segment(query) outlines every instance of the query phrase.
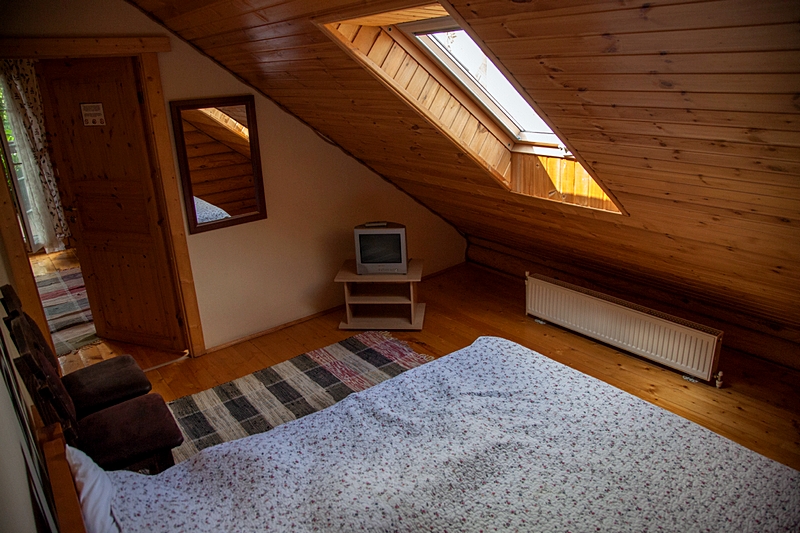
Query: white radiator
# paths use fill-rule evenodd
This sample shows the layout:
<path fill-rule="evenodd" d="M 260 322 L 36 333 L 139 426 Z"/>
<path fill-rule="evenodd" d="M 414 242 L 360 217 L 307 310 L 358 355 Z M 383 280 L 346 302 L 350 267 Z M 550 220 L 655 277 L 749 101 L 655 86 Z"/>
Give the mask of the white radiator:
<path fill-rule="evenodd" d="M 649 359 L 687 374 L 707 381 L 711 380 L 717 370 L 723 332 L 718 330 L 650 309 L 593 291 L 542 276 L 526 273 L 526 307 L 527 313 L 615 347 Z"/>

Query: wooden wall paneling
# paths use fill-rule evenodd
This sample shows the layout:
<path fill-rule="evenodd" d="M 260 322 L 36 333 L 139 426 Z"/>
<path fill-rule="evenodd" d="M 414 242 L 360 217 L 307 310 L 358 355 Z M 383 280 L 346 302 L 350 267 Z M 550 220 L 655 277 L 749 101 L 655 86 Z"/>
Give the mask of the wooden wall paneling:
<path fill-rule="evenodd" d="M 629 191 L 622 192 L 628 185 L 624 185 L 619 188 L 620 193 L 630 197 L 640 207 L 646 209 L 646 203 L 651 202 L 653 206 L 652 216 L 656 217 L 662 213 L 669 212 L 672 206 L 673 217 L 680 219 L 699 220 L 703 223 L 713 226 L 720 222 L 740 232 L 748 232 L 748 225 L 758 224 L 753 227 L 761 231 L 780 231 L 788 233 L 797 230 L 798 225 L 795 219 L 776 215 L 772 213 L 754 213 L 750 210 L 732 210 L 706 201 L 701 204 L 674 199 L 663 199 L 667 194 L 661 195 L 652 193 L 644 194 Z M 618 169 L 616 173 L 622 176 L 627 169 Z M 641 179 L 642 186 L 647 187 L 647 180 Z M 624 178 L 619 179 L 625 179 L 627 183 L 637 183 Z M 664 190 L 668 193 L 670 185 L 668 184 Z M 750 202 L 754 209 L 756 203 Z M 791 195 L 796 198 L 796 191 Z M 678 206 L 680 210 L 673 209 Z"/>
<path fill-rule="evenodd" d="M 328 0 L 324 2 L 287 2 L 275 3 L 262 0 L 233 5 L 223 0 L 219 0 L 198 6 L 191 6 L 177 14 L 170 8 L 154 7 L 152 13 L 174 31 L 181 33 L 186 38 L 191 40 L 195 35 L 199 36 L 246 28 L 262 26 L 265 21 L 280 21 L 321 17 L 331 13 L 336 13 L 340 20 L 354 19 L 369 15 L 423 5 L 427 2 L 413 1 L 374 1 L 369 5 L 351 0 Z"/>
<path fill-rule="evenodd" d="M 769 205 L 774 201 L 778 207 L 791 205 L 793 195 L 797 194 L 797 189 L 753 182 L 734 181 L 702 176 L 689 176 L 681 174 L 649 172 L 645 173 L 631 168 L 606 166 L 609 170 L 607 180 L 616 190 L 653 196 L 680 194 L 701 194 L 705 198 L 723 198 L 759 206 Z M 731 187 L 731 183 L 735 184 L 735 188 Z"/>
<path fill-rule="evenodd" d="M 528 154 L 512 153 L 511 156 L 513 169 L 512 174 L 511 187 L 512 191 L 525 195 L 532 196 L 537 196 L 538 182 L 546 180 L 550 182 L 548 189 L 552 194 L 548 193 L 547 197 L 557 201 L 561 200 L 561 195 L 555 195 L 557 188 L 550 178 L 542 170 L 541 165 L 537 157 Z"/>
<path fill-rule="evenodd" d="M 506 193 L 501 185 L 512 165 L 512 154 L 498 155 L 479 133 L 478 121 L 444 94 L 428 73 L 404 56 L 393 75 L 399 87 L 438 112 L 433 118 L 474 144 L 477 154 L 499 170 L 495 182 L 455 143 L 420 119 L 392 91 L 353 70 L 356 63 L 320 38 L 329 39 L 313 25 L 401 10 L 413 3 L 404 0 L 363 3 L 341 0 L 326 5 L 304 0 L 274 5 L 227 5 L 220 1 L 201 5 L 179 0 L 169 7 L 143 0 L 153 11 L 175 17 L 180 35 L 232 62 L 233 70 L 455 226 L 471 239 L 484 237 L 532 254 L 541 249 L 564 263 L 594 265 L 612 277 L 640 279 L 677 294 L 693 293 L 719 314 L 731 313 L 786 329 L 796 314 L 798 258 L 792 243 L 798 241 L 796 180 L 798 160 L 797 58 L 800 54 L 797 6 L 788 1 L 677 1 L 649 6 L 606 0 L 538 0 L 534 3 L 515 3 L 504 0 L 455 0 L 446 4 L 520 82 L 577 156 L 627 208 L 629 217 Z M 378 33 L 366 56 L 380 66 L 389 58 L 389 40 Z M 561 162 L 554 173 L 562 190 L 582 182 Z M 584 201 L 592 209 L 600 204 L 591 186 Z M 372 38 L 355 33 L 361 53 Z M 577 31 L 562 33 L 565 22 Z"/>
<path fill-rule="evenodd" d="M 605 155 L 600 154 L 604 144 L 593 141 L 581 143 L 592 156 L 593 162 L 607 167 L 639 169 L 632 172 L 644 179 L 663 179 L 664 175 L 700 186 L 707 186 L 713 182 L 717 188 L 733 192 L 738 191 L 751 191 L 756 188 L 761 192 L 773 191 L 773 195 L 779 195 L 796 193 L 798 188 L 793 169 L 798 167 L 798 163 L 789 159 L 772 159 L 752 158 L 746 154 L 727 158 L 721 155 L 675 149 L 671 151 L 660 148 L 623 147 L 610 144 Z M 632 158 L 626 152 L 635 151 L 647 157 L 648 164 L 642 164 L 638 158 Z M 726 161 L 737 166 L 726 166 Z"/>
<path fill-rule="evenodd" d="M 249 54 L 243 53 L 227 58 L 224 64 L 232 68 L 241 66 L 243 72 L 257 68 L 262 64 L 267 64 L 277 61 L 301 61 L 310 60 L 323 61 L 340 57 L 340 52 L 328 43 L 323 44 L 304 46 L 281 50 L 269 50 L 262 52 Z"/>
<path fill-rule="evenodd" d="M 193 157 L 189 161 L 189 169 L 200 172 L 207 171 L 217 171 L 220 169 L 225 169 L 232 166 L 240 170 L 243 165 L 247 165 L 248 161 L 245 156 L 227 149 L 225 152 Z"/>
<path fill-rule="evenodd" d="M 419 159 L 405 159 L 390 154 L 396 150 L 391 147 L 388 152 L 368 153 L 364 155 L 364 160 L 382 171 L 382 175 L 415 180 L 420 183 L 437 183 L 446 187 L 455 187 L 462 186 L 473 190 L 480 186 L 500 191 L 504 190 L 496 183 L 486 184 L 486 177 L 476 170 L 471 162 L 444 160 L 439 162 Z"/>
<path fill-rule="evenodd" d="M 688 101 L 684 101 L 684 107 L 642 106 L 603 105 L 572 103 L 554 103 L 546 107 L 551 117 L 577 118 L 584 117 L 603 119 L 658 123 L 691 123 L 697 126 L 716 126 L 746 128 L 753 128 L 754 111 L 723 109 L 701 109 L 687 106 Z M 793 112 L 782 113 L 770 112 L 758 112 L 758 124 L 763 128 L 770 130 L 800 131 L 800 110 L 795 108 Z M 760 95 L 758 99 L 748 98 L 749 103 L 776 104 L 775 98 L 785 98 L 785 95 Z"/>
<path fill-rule="evenodd" d="M 184 122 L 188 122 L 193 126 L 194 130 L 201 132 L 217 142 L 222 144 L 239 153 L 248 157 L 251 156 L 249 139 L 240 124 L 235 130 L 206 115 L 202 112 L 198 110 L 188 110 L 183 112 Z"/>
<path fill-rule="evenodd" d="M 735 309 L 737 313 L 750 316 L 750 321 L 758 321 L 766 325 L 765 329 L 772 330 L 770 334 L 784 339 L 784 332 L 797 332 L 797 324 L 788 324 L 780 318 L 780 314 L 773 312 L 765 315 L 763 307 L 755 308 L 751 306 L 739 306 L 735 308 L 727 306 L 727 309 Z M 732 288 L 738 294 L 728 294 L 726 290 L 715 293 L 709 293 L 705 291 L 703 285 L 698 283 L 693 286 L 688 285 L 677 294 L 689 296 L 693 299 L 702 299 L 708 303 L 710 308 L 719 307 L 721 313 L 734 297 L 742 297 L 742 292 Z M 627 271 L 639 280 L 654 279 L 662 287 L 668 286 L 675 281 L 661 276 L 654 276 L 655 270 L 636 267 Z M 586 263 L 594 269 L 619 272 L 620 268 L 624 268 L 629 265 L 622 265 L 612 259 L 607 261 L 597 261 L 593 254 L 591 261 Z M 564 247 L 557 245 L 541 245 L 537 248 L 537 252 L 526 253 L 545 253 L 552 257 L 557 252 L 568 252 Z M 759 350 L 752 351 L 756 348 L 751 346 L 750 351 L 768 359 L 772 357 L 767 351 Z M 476 223 L 481 224 L 482 220 L 474 217 L 469 213 L 465 215 L 470 219 L 465 226 Z M 524 243 L 525 239 L 517 238 L 508 241 L 512 243 Z M 458 224 L 465 221 L 459 219 L 459 214 L 455 214 L 454 219 Z M 518 245 L 514 247 L 522 253 L 526 248 Z M 497 235 L 490 235 L 488 239 L 496 241 Z M 746 327 L 755 328 L 752 324 Z M 784 301 L 783 308 L 786 309 Z"/>
<path fill-rule="evenodd" d="M 766 94 L 772 93 L 783 94 L 790 93 L 796 85 L 796 75 L 792 73 L 764 73 L 748 74 L 734 73 L 712 74 L 685 74 L 675 73 L 662 75 L 650 73 L 636 74 L 561 74 L 551 71 L 548 77 L 543 77 L 538 73 L 516 75 L 517 80 L 532 92 L 541 89 L 549 89 L 555 87 L 570 89 L 577 89 L 591 85 L 595 90 L 619 91 L 623 90 L 640 91 L 707 92 L 716 92 L 722 86 L 730 93 Z"/>
<path fill-rule="evenodd" d="M 620 184 L 617 188 L 619 194 L 634 195 L 672 202 L 683 202 L 703 206 L 712 206 L 737 212 L 744 210 L 772 217 L 795 220 L 800 219 L 800 206 L 797 201 L 787 197 L 746 194 L 740 194 L 701 187 L 688 187 L 684 188 L 667 183 L 648 180 L 644 183 L 635 181 Z M 796 190 L 786 189 L 788 194 L 797 194 Z"/>
<path fill-rule="evenodd" d="M 642 174 L 646 174 L 652 170 L 659 172 L 671 172 L 687 175 L 716 177 L 729 180 L 733 183 L 740 181 L 751 183 L 761 183 L 784 188 L 794 189 L 797 182 L 791 175 L 775 172 L 768 172 L 731 167 L 716 166 L 672 160 L 658 159 L 646 159 L 611 153 L 589 151 L 584 155 L 595 169 L 608 165 L 638 169 Z M 614 152 L 610 148 L 608 152 Z"/>
<path fill-rule="evenodd" d="M 553 57 L 543 56 L 536 59 L 548 72 L 571 72 L 583 75 L 639 74 L 648 72 L 652 75 L 687 74 L 728 74 L 732 72 L 745 72 L 750 74 L 763 73 L 767 74 L 796 72 L 796 65 L 800 60 L 800 52 L 792 50 L 777 50 L 729 53 L 672 53 L 664 51 L 656 55 L 650 54 L 626 56 L 624 61 L 610 55 L 580 56 L 574 55 Z M 507 59 L 505 64 L 512 69 L 524 66 L 525 59 Z"/>
<path fill-rule="evenodd" d="M 683 295 L 678 295 L 658 285 L 641 283 L 641 279 L 633 276 L 624 278 L 594 269 L 574 267 L 564 261 L 553 261 L 543 254 L 524 254 L 509 247 L 500 247 L 494 242 L 475 239 L 468 247 L 468 257 L 475 262 L 517 277 L 523 276 L 525 271 L 543 274 L 616 296 L 620 298 L 715 327 L 724 331 L 723 345 L 748 352 L 796 369 L 798 365 L 794 355 L 800 346 L 797 340 L 792 341 L 776 336 L 773 328 L 758 317 L 741 313 L 733 314 L 727 309 Z M 798 337 L 796 329 L 792 336 Z"/>
<path fill-rule="evenodd" d="M 755 125 L 752 121 L 754 117 L 750 116 L 751 123 L 742 127 L 721 126 L 709 126 L 697 124 L 693 118 L 687 115 L 684 122 L 631 121 L 610 119 L 598 120 L 588 120 L 584 117 L 564 118 L 562 122 L 565 132 L 573 133 L 573 138 L 582 131 L 602 132 L 609 136 L 606 140 L 613 140 L 615 135 L 626 134 L 632 138 L 636 136 L 645 137 L 655 136 L 679 139 L 684 138 L 715 141 L 719 146 L 724 147 L 726 142 L 737 143 L 745 145 L 777 145 L 795 149 L 800 141 L 797 128 L 786 128 L 781 124 L 779 129 L 768 129 L 762 124 Z M 782 121 L 791 120 L 796 121 L 799 115 L 789 116 L 783 115 Z"/>
<path fill-rule="evenodd" d="M 100 39 L 89 37 L 58 38 L 54 37 L 0 37 L 0 48 L 3 58 L 14 59 L 24 59 L 33 58 L 44 59 L 94 57 L 103 56 L 135 56 L 140 54 L 166 52 L 170 50 L 169 38 L 164 36 L 155 36 L 151 37 L 108 37 Z"/>
<path fill-rule="evenodd" d="M 798 110 L 793 96 L 785 94 L 762 94 L 755 98 L 751 94 L 732 94 L 664 91 L 626 91 L 622 100 L 618 91 L 601 91 L 587 87 L 575 89 L 542 89 L 535 92 L 536 100 L 545 111 L 554 105 L 586 105 L 631 107 L 638 108 L 661 108 L 683 110 L 690 118 L 692 113 L 699 111 L 716 111 L 729 109 L 739 112 L 760 113 L 750 116 L 755 119 L 762 113 L 773 114 L 779 113 L 796 114 Z"/>
<path fill-rule="evenodd" d="M 648 278 L 646 273 L 638 273 L 632 276 L 619 276 L 620 272 L 606 265 L 581 262 L 566 262 L 556 254 L 557 250 L 542 249 L 535 254 L 516 247 L 507 247 L 491 241 L 470 237 L 470 249 L 476 243 L 493 250 L 499 250 L 505 255 L 534 258 L 535 262 L 553 269 L 548 275 L 554 275 L 563 279 L 557 272 L 568 273 L 574 277 L 574 282 L 584 286 L 588 283 L 598 282 L 597 287 L 603 287 L 603 278 L 616 279 L 634 287 L 638 285 L 646 286 L 650 290 L 640 291 L 619 292 L 618 296 L 624 299 L 633 300 L 652 291 L 660 294 L 649 306 L 678 316 L 682 315 L 659 306 L 659 302 L 678 308 L 684 308 L 685 312 L 700 316 L 715 317 L 739 328 L 758 332 L 773 339 L 777 345 L 796 344 L 800 339 L 799 328 L 770 322 L 760 315 L 748 314 L 741 309 L 722 307 L 710 300 L 702 301 L 700 293 L 674 293 L 669 284 L 657 278 Z M 759 353 L 766 358 L 770 357 L 769 350 L 753 351 L 759 347 L 755 344 L 750 347 L 750 353 Z M 501 268 L 499 269 L 517 275 L 524 273 L 524 268 L 517 271 Z M 605 291 L 611 290 L 615 285 L 611 283 Z M 468 254 L 473 255 L 471 249 Z M 641 304 L 648 305 L 646 301 Z"/>
<path fill-rule="evenodd" d="M 792 243 L 797 242 L 797 224 L 781 218 L 755 220 L 751 217 L 745 216 L 745 212 L 728 210 L 675 201 L 655 201 L 654 199 L 625 193 L 626 200 L 630 201 L 635 211 L 648 213 L 649 228 L 667 227 L 673 229 L 663 233 L 674 234 L 677 228 L 692 228 L 710 244 L 718 245 L 724 242 L 737 242 L 741 247 L 769 257 L 772 247 L 768 244 L 779 241 L 786 250 L 796 250 Z M 681 212 L 676 212 L 676 204 Z"/>
<path fill-rule="evenodd" d="M 689 229 L 691 234 L 700 235 L 708 244 L 730 248 L 744 248 L 762 254 L 766 257 L 796 257 L 796 247 L 787 245 L 798 240 L 798 229 L 796 224 L 782 223 L 777 217 L 774 224 L 764 223 L 755 223 L 734 212 L 679 202 L 654 202 L 650 199 L 632 195 L 626 195 L 636 213 L 645 211 L 649 215 L 646 224 L 640 224 L 639 228 L 666 234 L 674 234 L 677 228 Z M 782 251 L 781 256 L 774 256 L 772 252 L 777 249 Z M 672 204 L 677 204 L 681 209 L 677 212 Z"/>
<path fill-rule="evenodd" d="M 278 49 L 284 49 L 327 44 L 328 40 L 317 31 L 294 32 L 284 35 L 272 35 L 259 38 L 254 36 L 248 39 L 246 35 L 241 35 L 239 39 L 227 43 L 205 48 L 206 53 L 223 62 L 227 59 L 249 54 L 255 56 L 260 53 Z M 191 43 L 200 46 L 199 42 Z"/>
<path fill-rule="evenodd" d="M 764 43 L 775 43 L 766 49 L 779 50 L 796 49 L 799 40 L 794 23 L 763 26 L 719 28 L 715 29 L 695 29 L 670 32 L 666 40 L 667 34 L 654 31 L 642 33 L 606 35 L 562 35 L 545 39 L 529 38 L 511 38 L 504 28 L 488 37 L 489 30 L 476 29 L 493 52 L 500 57 L 510 59 L 532 59 L 537 56 L 579 55 L 575 52 L 580 49 L 580 55 L 629 54 L 660 54 L 667 47 L 670 53 L 707 53 L 759 52 L 765 50 Z"/>
<path fill-rule="evenodd" d="M 786 21 L 787 14 L 796 18 L 800 13 L 795 2 L 788 0 L 769 0 L 762 2 L 754 2 L 747 0 L 717 0 L 715 1 L 695 2 L 687 1 L 643 6 L 638 4 L 625 6 L 617 3 L 617 9 L 595 10 L 583 13 L 573 9 L 553 10 L 521 13 L 503 22 L 504 34 L 494 18 L 471 19 L 471 25 L 488 40 L 513 36 L 520 39 L 531 38 L 546 39 L 563 36 L 563 27 L 569 27 L 572 35 L 596 35 L 598 27 L 611 34 L 643 33 L 651 31 L 671 32 L 701 28 L 711 29 L 715 28 L 724 29 L 741 26 L 744 19 L 748 25 L 759 26 L 779 24 Z"/>
<path fill-rule="evenodd" d="M 383 33 L 379 27 L 360 25 L 362 26 L 356 26 L 357 30 L 357 33 L 351 40 L 354 46 L 364 54 L 368 55 L 376 43 L 376 39 Z M 379 50 L 383 48 L 383 45 L 380 45 Z"/>
<path fill-rule="evenodd" d="M 493 177 L 503 184 L 507 183 L 506 177 L 495 168 L 488 165 L 485 157 L 494 153 L 495 147 L 490 145 L 481 153 L 490 131 L 483 127 L 478 119 L 474 118 L 475 128 L 466 127 L 457 137 L 439 120 L 451 100 L 457 100 L 450 105 L 464 107 L 465 97 L 455 97 L 448 86 L 446 87 L 430 73 L 434 67 L 429 64 L 423 64 L 420 57 L 410 53 L 412 47 L 403 42 L 401 35 L 397 32 L 391 35 L 385 30 L 379 31 L 395 40 L 381 65 L 373 64 L 372 72 L 399 96 L 421 111 L 429 121 L 454 141 L 465 147 L 470 155 L 486 167 Z M 352 42 L 358 38 L 359 31 L 351 31 L 348 25 L 340 25 L 336 30 L 332 24 L 324 27 L 331 37 L 358 60 L 370 66 L 369 54 L 371 50 L 361 50 Z M 428 77 L 418 97 L 412 97 L 406 89 L 419 68 L 424 68 L 428 73 Z M 369 37 L 364 41 L 385 49 L 387 44 L 377 36 L 373 39 L 374 32 L 369 32 Z M 490 143 L 506 146 L 510 141 L 502 142 L 492 132 Z M 339 33 L 343 26 L 348 29 L 346 34 Z M 494 155 L 490 158 L 498 162 L 502 159 Z M 378 58 L 383 55 L 382 51 L 373 55 Z M 415 92 L 420 82 L 413 87 Z"/>
<path fill-rule="evenodd" d="M 748 165 L 751 169 L 788 174 L 798 167 L 797 161 L 800 157 L 800 151 L 796 147 L 771 144 L 762 144 L 733 142 L 722 140 L 708 140 L 693 138 L 617 133 L 595 130 L 588 131 L 574 130 L 570 133 L 580 146 L 589 146 L 593 143 L 610 146 L 616 151 L 627 150 L 626 156 L 639 149 L 662 150 L 651 152 L 665 159 L 672 160 L 685 154 L 689 157 L 709 156 L 702 163 L 726 167 L 726 158 L 730 158 L 738 165 Z M 666 146 L 672 147 L 673 156 L 669 157 L 662 155 Z"/>
<path fill-rule="evenodd" d="M 605 240 L 601 243 L 584 245 L 585 249 L 590 250 L 598 257 L 604 256 L 606 262 L 621 264 L 618 256 L 627 251 L 632 252 L 642 246 L 636 239 L 647 240 L 653 249 L 646 257 L 640 258 L 639 263 L 651 269 L 656 265 L 668 265 L 672 275 L 680 274 L 690 278 L 696 276 L 696 271 L 715 265 L 718 261 L 725 261 L 738 269 L 741 273 L 742 280 L 724 276 L 714 276 L 713 272 L 706 272 L 705 276 L 723 286 L 725 291 L 751 290 L 770 296 L 773 300 L 783 302 L 783 309 L 792 308 L 792 297 L 778 286 L 773 290 L 767 290 L 770 283 L 767 278 L 771 277 L 780 282 L 793 283 L 798 276 L 798 269 L 784 268 L 777 272 L 770 270 L 776 268 L 772 261 L 766 260 L 759 254 L 754 254 L 744 249 L 730 251 L 723 247 L 713 248 L 702 242 L 682 239 L 666 234 L 660 236 L 649 233 L 630 231 L 613 241 Z M 487 227 L 499 227 L 510 235 L 523 234 L 527 231 L 522 223 L 531 216 L 523 211 L 521 206 L 515 208 L 506 204 L 470 198 L 468 194 L 457 194 L 449 192 L 447 203 L 455 209 L 468 213 Z M 564 243 L 578 242 L 587 235 L 584 228 L 572 228 L 561 222 L 546 223 L 542 221 L 537 224 L 537 230 L 546 229 Z M 692 266 L 685 265 L 683 261 L 675 261 L 674 256 L 688 253 L 699 256 Z M 403 186 L 413 194 L 426 198 L 426 191 L 412 184 Z M 441 197 L 434 199 L 443 204 L 440 209 L 449 216 L 454 214 Z M 749 276 L 753 264 L 760 276 Z M 765 278 L 758 281 L 749 281 L 757 277 Z"/>
<path fill-rule="evenodd" d="M 377 65 L 382 66 L 392 48 L 394 47 L 394 40 L 387 33 L 379 30 L 374 45 L 367 51 L 366 50 L 367 57 Z M 413 90 L 409 88 L 409 92 L 413 94 Z"/>
<path fill-rule="evenodd" d="M 538 156 L 533 154 L 513 153 L 512 158 L 515 162 L 514 170 L 511 175 L 511 186 L 514 192 L 545 199 L 612 211 L 616 210 L 615 206 L 579 163 L 561 158 Z"/>
<path fill-rule="evenodd" d="M 232 48 L 240 44 L 245 44 L 251 41 L 258 42 L 285 37 L 306 37 L 320 34 L 309 20 L 301 19 L 293 19 L 244 28 L 238 28 L 225 32 L 210 34 L 193 39 L 190 44 L 210 53 L 217 48 L 230 47 Z M 159 20 L 164 20 L 158 17 Z"/>
<path fill-rule="evenodd" d="M 552 213 L 548 215 L 548 211 L 560 210 L 571 219 L 560 223 L 581 228 L 581 218 L 588 217 L 611 222 L 618 232 L 620 223 L 633 229 L 649 231 L 657 231 L 663 234 L 673 234 L 677 226 L 687 228 L 694 234 L 702 233 L 708 242 L 727 248 L 753 247 L 756 242 L 766 255 L 773 255 L 770 243 L 777 242 L 776 250 L 786 250 L 785 242 L 792 242 L 800 238 L 798 232 L 788 233 L 786 229 L 779 235 L 765 243 L 764 237 L 775 233 L 767 226 L 753 227 L 751 223 L 739 217 L 735 218 L 725 217 L 722 211 L 708 213 L 705 208 L 687 212 L 673 210 L 667 205 L 660 208 L 637 202 L 637 207 L 647 210 L 650 216 L 646 223 L 635 218 L 616 219 L 613 215 L 599 211 L 578 209 L 565 205 L 549 203 L 546 210 L 541 208 L 545 205 L 536 200 L 519 197 L 518 202 L 534 213 L 541 211 L 543 216 L 552 217 Z M 501 192 L 491 188 L 470 186 L 455 180 L 446 182 L 449 189 L 471 195 L 493 197 L 500 203 L 503 199 Z M 408 177 L 432 187 L 442 186 L 441 179 L 408 173 Z M 395 173 L 391 176 L 401 178 L 403 174 Z M 441 197 L 448 197 L 444 191 Z M 532 225 L 540 222 L 532 220 Z"/>
<path fill-rule="evenodd" d="M 411 177 L 415 184 L 426 186 L 431 189 L 430 193 L 443 200 L 449 198 L 449 191 L 461 193 L 473 197 L 477 202 L 478 198 L 491 198 L 500 205 L 508 204 L 509 198 L 502 189 L 484 181 L 466 179 L 450 178 L 429 168 L 425 168 L 428 174 L 412 172 L 401 175 L 396 171 L 388 173 L 398 184 Z M 511 205 L 518 205 L 523 207 L 531 213 L 540 213 L 546 222 L 552 218 L 571 217 L 576 217 L 574 224 L 578 227 L 583 228 L 586 220 L 601 220 L 613 223 L 613 219 L 618 215 L 604 211 L 577 208 L 568 204 L 555 202 L 544 202 L 532 196 L 517 196 Z M 502 223 L 502 215 L 493 225 Z M 527 246 L 536 246 L 532 242 Z"/>
<path fill-rule="evenodd" d="M 345 21 L 352 24 L 374 26 L 385 26 L 407 22 L 447 16 L 447 12 L 440 4 L 433 4 L 424 6 L 403 9 L 370 15 L 354 19 Z"/>
<path fill-rule="evenodd" d="M 415 59 L 420 66 L 426 70 L 437 83 L 458 101 L 461 105 L 493 134 L 501 144 L 509 148 L 513 145 L 513 141 L 504 130 L 495 124 L 494 120 L 467 95 L 460 87 L 441 71 L 441 68 L 426 55 L 399 30 L 394 29 L 391 36 L 405 51 Z"/>
<path fill-rule="evenodd" d="M 523 2 L 515 3 L 511 5 L 503 0 L 448 0 L 448 4 L 458 10 L 459 14 L 471 23 L 477 21 L 499 19 L 507 19 L 521 17 L 528 17 L 532 14 L 543 16 L 551 15 L 576 14 L 587 12 L 592 13 L 596 12 L 617 11 L 622 7 L 619 1 L 611 0 L 537 0 L 534 6 L 527 5 Z"/>
<path fill-rule="evenodd" d="M 302 75 L 309 75 L 313 73 L 326 76 L 326 68 L 331 67 L 337 69 L 346 68 L 352 65 L 342 61 L 341 57 L 332 57 L 328 56 L 323 60 L 322 58 L 310 57 L 295 59 L 291 59 L 273 58 L 272 62 L 264 61 L 241 65 L 235 70 L 243 79 L 247 80 L 251 77 L 257 79 L 274 72 L 279 72 L 283 73 L 288 71 Z"/>
<path fill-rule="evenodd" d="M 184 134 L 187 145 L 187 156 L 189 168 L 192 172 L 193 191 L 196 196 L 224 210 L 232 216 L 255 212 L 257 206 L 252 194 L 254 184 L 249 154 L 249 146 L 241 143 L 244 139 L 230 134 L 228 130 L 215 125 L 211 128 L 202 126 L 208 133 L 198 130 L 193 124 L 199 123 L 188 114 L 191 121 L 184 120 Z"/>

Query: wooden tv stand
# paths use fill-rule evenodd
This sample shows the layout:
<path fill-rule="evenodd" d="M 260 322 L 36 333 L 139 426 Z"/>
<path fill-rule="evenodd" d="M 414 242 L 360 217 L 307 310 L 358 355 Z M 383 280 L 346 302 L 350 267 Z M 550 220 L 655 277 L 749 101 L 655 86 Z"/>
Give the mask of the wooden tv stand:
<path fill-rule="evenodd" d="M 426 304 L 416 302 L 416 283 L 422 279 L 423 260 L 410 259 L 407 274 L 357 274 L 355 260 L 345 261 L 334 281 L 344 283 L 346 318 L 340 323 L 339 328 L 349 330 L 422 330 Z"/>

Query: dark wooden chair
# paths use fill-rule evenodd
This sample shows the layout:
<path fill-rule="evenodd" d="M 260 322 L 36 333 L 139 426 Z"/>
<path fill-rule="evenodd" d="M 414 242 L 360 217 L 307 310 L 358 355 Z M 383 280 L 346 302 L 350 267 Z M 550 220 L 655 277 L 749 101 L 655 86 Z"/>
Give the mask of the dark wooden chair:
<path fill-rule="evenodd" d="M 73 401 L 75 406 L 77 418 L 80 419 L 90 414 L 147 393 L 152 389 L 152 384 L 132 356 L 124 354 L 75 371 L 63 376 L 61 380 Z M 7 314 L 5 321 L 15 344 L 19 349 L 19 344 L 9 322 L 17 316 L 24 317 L 24 326 L 28 333 L 28 342 L 44 354 L 54 368 L 58 371 L 60 367 L 58 359 L 38 325 L 23 309 L 15 290 L 9 285 L 0 286 L 2 302 Z M 41 369 L 34 362 L 30 369 L 40 380 L 44 379 Z"/>
<path fill-rule="evenodd" d="M 59 374 L 43 351 L 30 319 L 23 314 L 10 319 L 10 328 L 23 364 L 37 369 L 31 372 L 34 376 L 24 380 L 39 411 L 47 423 L 53 422 L 47 417 L 56 417 L 64 429 L 64 434 L 69 444 L 82 450 L 104 469 L 146 469 L 151 473 L 157 473 L 174 464 L 171 449 L 183 443 L 183 436 L 163 398 L 157 394 L 144 394 L 78 418 L 74 403 Z M 35 376 L 40 371 L 41 380 Z"/>

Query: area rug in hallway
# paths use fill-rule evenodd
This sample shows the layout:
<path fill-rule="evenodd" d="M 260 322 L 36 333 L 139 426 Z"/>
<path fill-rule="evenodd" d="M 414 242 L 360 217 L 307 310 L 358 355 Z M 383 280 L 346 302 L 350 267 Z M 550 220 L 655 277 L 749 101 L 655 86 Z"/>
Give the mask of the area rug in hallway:
<path fill-rule="evenodd" d="M 326 347 L 299 355 L 284 362 L 202 392 L 170 402 L 169 406 L 184 435 L 184 444 L 172 451 L 177 463 L 206 447 L 269 430 L 276 426 L 330 406 L 354 392 L 361 391 L 431 360 L 429 356 L 416 353 L 408 345 L 384 332 L 365 332 Z"/>
<path fill-rule="evenodd" d="M 67 354 L 85 345 L 97 341 L 93 319 L 86 293 L 86 289 L 80 268 L 72 268 L 36 276 L 36 283 L 58 356 Z"/>

